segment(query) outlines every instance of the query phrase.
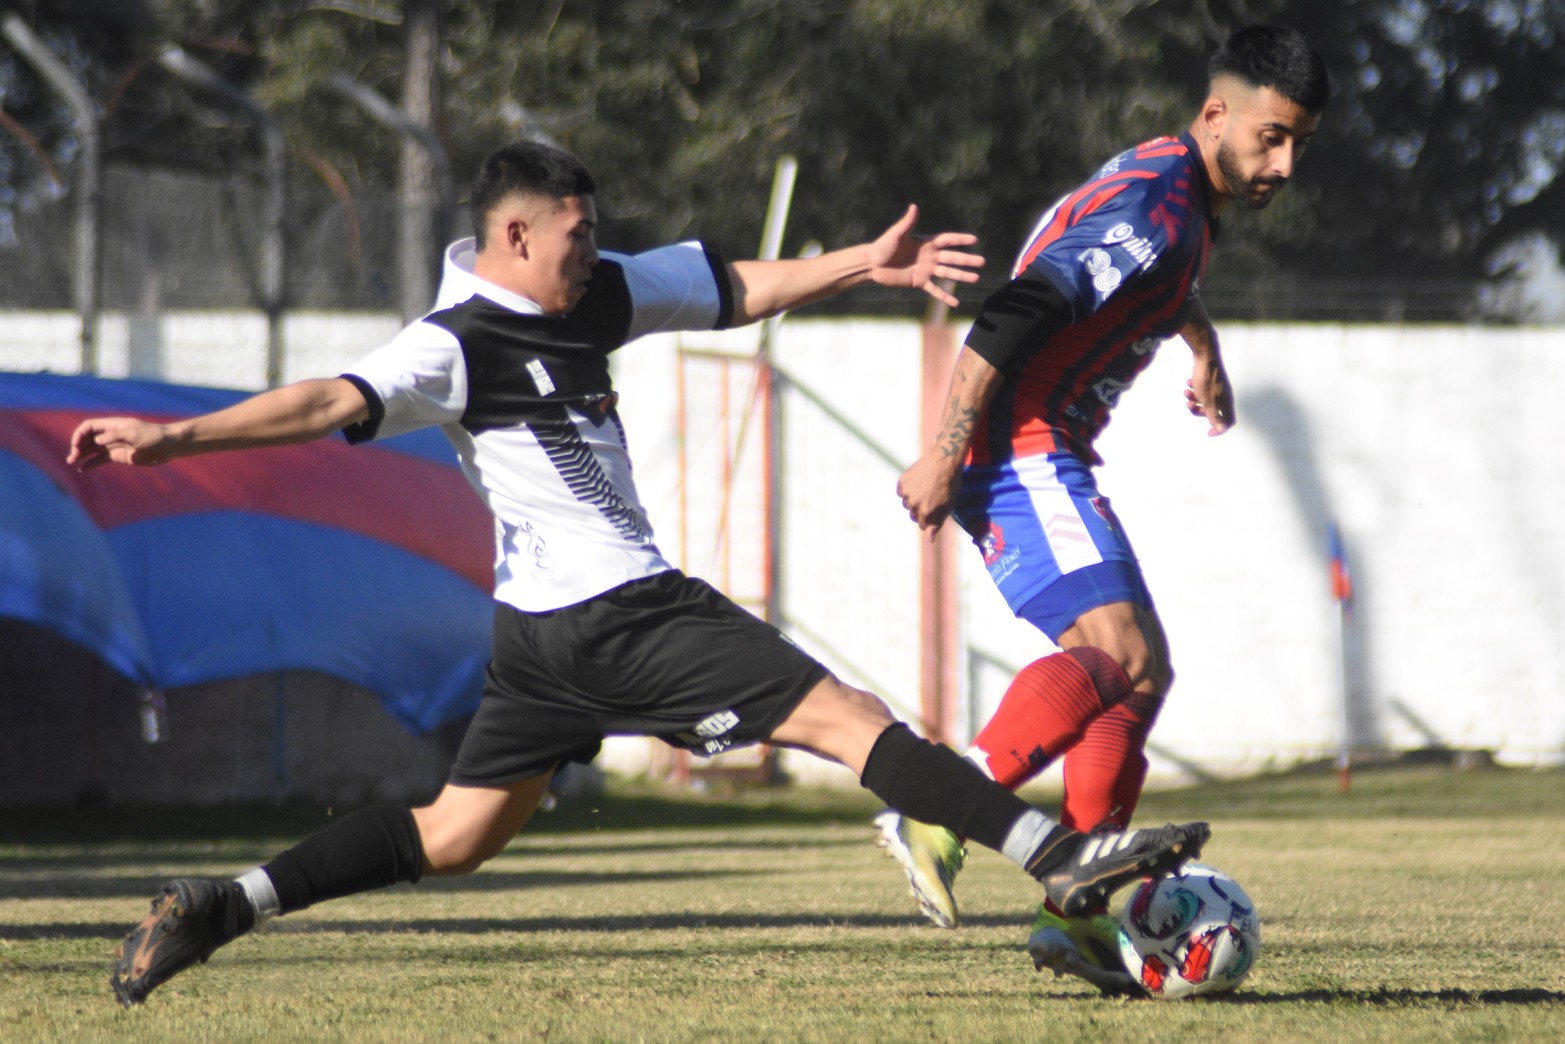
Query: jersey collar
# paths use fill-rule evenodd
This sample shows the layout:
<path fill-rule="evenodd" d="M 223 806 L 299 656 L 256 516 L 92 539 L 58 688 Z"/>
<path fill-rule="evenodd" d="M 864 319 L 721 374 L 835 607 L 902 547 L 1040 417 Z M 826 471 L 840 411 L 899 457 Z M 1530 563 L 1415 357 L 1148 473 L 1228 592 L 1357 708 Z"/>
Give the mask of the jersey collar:
<path fill-rule="evenodd" d="M 444 253 L 441 283 L 433 311 L 439 311 L 456 306 L 475 296 L 481 296 L 510 310 L 525 314 L 540 315 L 544 314 L 540 305 L 530 299 L 485 280 L 474 273 L 477 254 L 476 237 L 467 237 L 451 244 Z"/>

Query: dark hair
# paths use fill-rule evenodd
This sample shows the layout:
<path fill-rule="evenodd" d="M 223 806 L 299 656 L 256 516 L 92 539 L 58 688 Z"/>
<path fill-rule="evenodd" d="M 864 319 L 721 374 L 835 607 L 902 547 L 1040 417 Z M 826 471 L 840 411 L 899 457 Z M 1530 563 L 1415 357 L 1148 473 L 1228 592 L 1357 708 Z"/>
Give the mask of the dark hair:
<path fill-rule="evenodd" d="M 484 247 L 487 215 L 506 198 L 513 194 L 533 195 L 555 200 L 595 194 L 596 187 L 593 177 L 582 162 L 564 148 L 538 141 L 526 140 L 504 146 L 487 156 L 471 189 L 470 204 L 479 250 Z"/>
<path fill-rule="evenodd" d="M 1233 76 L 1253 88 L 1269 87 L 1313 115 L 1321 114 L 1329 100 L 1330 84 L 1324 61 L 1299 32 L 1283 26 L 1262 25 L 1243 28 L 1233 33 L 1211 60 L 1208 71 L 1212 80 L 1224 75 Z"/>

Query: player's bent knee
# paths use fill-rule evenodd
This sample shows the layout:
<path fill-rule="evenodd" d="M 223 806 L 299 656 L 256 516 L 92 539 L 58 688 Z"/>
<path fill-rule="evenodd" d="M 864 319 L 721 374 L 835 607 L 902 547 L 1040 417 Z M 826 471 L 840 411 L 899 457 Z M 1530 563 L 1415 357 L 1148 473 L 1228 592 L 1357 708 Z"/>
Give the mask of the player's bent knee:
<path fill-rule="evenodd" d="M 474 872 L 490 859 L 499 854 L 509 839 L 498 839 L 482 837 L 453 836 L 432 842 L 425 840 L 425 857 L 428 873 L 437 876 L 459 876 Z"/>

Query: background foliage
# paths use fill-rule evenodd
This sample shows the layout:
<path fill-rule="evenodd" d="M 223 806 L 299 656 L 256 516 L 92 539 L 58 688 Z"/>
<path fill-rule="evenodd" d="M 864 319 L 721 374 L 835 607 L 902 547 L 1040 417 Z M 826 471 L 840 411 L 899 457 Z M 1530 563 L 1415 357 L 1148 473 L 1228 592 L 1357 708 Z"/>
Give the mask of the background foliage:
<path fill-rule="evenodd" d="M 776 157 L 795 154 L 801 171 L 786 253 L 814 239 L 832 247 L 873 235 L 909 201 L 921 203 L 928 226 L 971 228 L 983 237 L 995 281 L 1037 213 L 1113 153 L 1146 137 L 1183 130 L 1201 97 L 1206 59 L 1233 27 L 1270 19 L 1302 28 L 1329 59 L 1337 93 L 1295 186 L 1265 215 L 1232 212 L 1210 281 L 1266 300 L 1358 283 L 1393 296 L 1414 284 L 1453 288 L 1465 300 L 1528 245 L 1556 258 L 1565 222 L 1560 166 L 1565 156 L 1565 3 L 1560 0 L 910 0 L 439 0 L 445 8 L 443 139 L 463 180 L 495 144 L 522 134 L 546 134 L 579 152 L 600 175 L 606 243 L 624 250 L 699 235 L 734 257 L 754 252 Z M 355 194 L 390 191 L 396 180 L 399 144 L 322 85 L 342 71 L 393 99 L 401 97 L 403 5 L 389 0 L 35 0 L 12 5 L 87 82 L 105 111 L 109 162 L 218 173 L 253 161 L 254 145 L 244 121 L 156 66 L 157 51 L 175 41 L 259 98 L 285 127 L 305 182 L 333 170 Z M 50 199 L 75 152 L 67 113 L 6 48 L 0 47 L 0 100 L 10 133 L 0 137 L 0 208 L 16 214 Z"/>

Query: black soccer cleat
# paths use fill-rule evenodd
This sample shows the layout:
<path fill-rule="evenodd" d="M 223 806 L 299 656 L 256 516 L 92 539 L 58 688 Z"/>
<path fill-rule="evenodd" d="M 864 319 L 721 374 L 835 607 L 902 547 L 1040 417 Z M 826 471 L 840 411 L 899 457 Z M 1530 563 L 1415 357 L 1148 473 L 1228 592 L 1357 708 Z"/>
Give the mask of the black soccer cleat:
<path fill-rule="evenodd" d="M 1112 893 L 1136 879 L 1160 876 L 1199 856 L 1202 847 L 1210 835 L 1210 827 L 1205 821 L 1180 825 L 1169 824 L 1158 828 L 1078 834 L 1064 839 L 1038 857 L 1051 863 L 1042 873 L 1035 873 L 1044 884 L 1045 892 L 1067 917 L 1081 917 L 1104 910 Z"/>
<path fill-rule="evenodd" d="M 204 963 L 216 949 L 237 935 L 238 905 L 247 901 L 238 883 L 182 878 L 166 882 L 152 902 L 150 912 L 117 949 L 110 983 L 120 1004 L 127 1008 L 143 1002 L 151 992 L 174 975 L 196 963 Z"/>

